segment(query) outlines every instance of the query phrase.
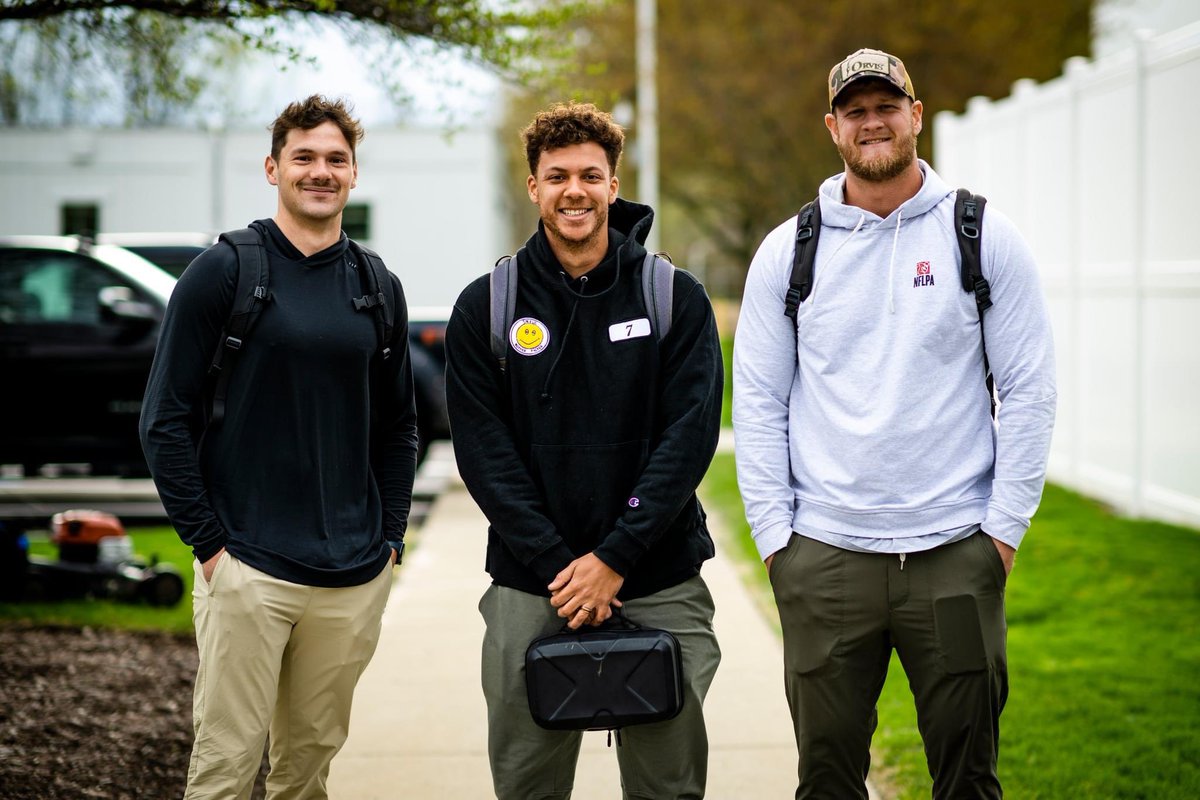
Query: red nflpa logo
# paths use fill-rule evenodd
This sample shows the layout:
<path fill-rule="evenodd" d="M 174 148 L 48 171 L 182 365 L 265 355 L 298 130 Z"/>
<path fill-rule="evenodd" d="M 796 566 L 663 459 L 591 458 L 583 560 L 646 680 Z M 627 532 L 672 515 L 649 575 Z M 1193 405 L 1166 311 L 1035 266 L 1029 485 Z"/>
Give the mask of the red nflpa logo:
<path fill-rule="evenodd" d="M 914 288 L 934 285 L 934 277 L 931 272 L 931 267 L 930 262 L 926 261 L 917 262 L 916 269 L 916 276 L 913 283 Z"/>

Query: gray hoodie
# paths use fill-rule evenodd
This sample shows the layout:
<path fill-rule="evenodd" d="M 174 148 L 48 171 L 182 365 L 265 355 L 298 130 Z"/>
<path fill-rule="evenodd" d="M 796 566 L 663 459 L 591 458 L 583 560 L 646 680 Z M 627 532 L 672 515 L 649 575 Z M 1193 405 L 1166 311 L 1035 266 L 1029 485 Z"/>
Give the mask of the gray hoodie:
<path fill-rule="evenodd" d="M 764 558 L 785 546 L 793 530 L 829 540 L 875 540 L 875 550 L 903 552 L 935 546 L 979 525 L 991 535 L 1017 548 L 1040 501 L 1055 411 L 1054 351 L 1050 325 L 1032 256 L 1010 220 L 990 206 L 986 209 L 982 238 L 983 273 L 990 283 L 993 306 L 985 314 L 986 347 L 1002 405 L 994 426 L 984 379 L 983 352 L 974 295 L 962 289 L 953 219 L 954 193 L 924 161 L 922 189 L 885 219 L 843 202 L 844 174 L 827 179 L 820 188 L 822 224 L 811 295 L 799 308 L 795 327 L 783 311 L 794 250 L 795 217 L 766 236 L 749 269 L 735 341 L 733 411 L 739 484 L 757 548 Z"/>

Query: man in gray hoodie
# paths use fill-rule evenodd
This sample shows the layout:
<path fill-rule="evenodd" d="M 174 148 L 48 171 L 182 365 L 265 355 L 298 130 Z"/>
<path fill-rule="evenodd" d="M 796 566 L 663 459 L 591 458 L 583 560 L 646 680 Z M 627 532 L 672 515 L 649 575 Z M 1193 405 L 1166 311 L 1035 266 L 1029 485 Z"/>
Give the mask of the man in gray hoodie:
<path fill-rule="evenodd" d="M 1054 353 L 1050 327 L 1032 255 L 1010 221 L 989 206 L 982 230 L 982 269 L 994 301 L 981 322 L 974 295 L 963 290 L 954 220 L 955 192 L 915 153 L 923 109 L 901 60 L 878 50 L 860 50 L 836 65 L 830 75 L 828 127 L 846 171 L 825 181 L 819 191 L 821 222 L 811 291 L 792 320 L 785 312 L 795 241 L 795 217 L 768 234 L 750 265 L 734 351 L 734 421 L 739 482 L 749 523 L 774 588 L 785 641 L 785 682 L 799 749 L 797 798 L 863 798 L 878 699 L 893 647 L 898 651 L 913 692 L 936 798 L 1000 798 L 996 767 L 1000 714 L 1007 696 L 1004 590 L 1016 551 L 1040 500 L 1055 411 Z M 1000 404 L 994 421 L 985 376 L 984 335 Z"/>

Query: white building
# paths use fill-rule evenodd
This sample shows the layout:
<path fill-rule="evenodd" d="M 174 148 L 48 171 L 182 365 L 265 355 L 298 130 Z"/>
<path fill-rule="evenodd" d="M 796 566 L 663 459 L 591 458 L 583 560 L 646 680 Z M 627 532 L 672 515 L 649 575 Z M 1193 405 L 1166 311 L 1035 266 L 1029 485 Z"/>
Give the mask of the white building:
<path fill-rule="evenodd" d="M 252 220 L 274 215 L 277 193 L 264 177 L 264 160 L 270 150 L 270 132 L 265 129 L 213 132 L 165 129 L 0 129 L 0 234 L 199 231 L 214 233 L 244 226 Z M 358 148 L 359 179 L 343 222 L 348 234 L 379 251 L 390 268 L 401 276 L 411 306 L 449 306 L 466 283 L 489 269 L 499 255 L 509 251 L 510 237 L 504 203 L 502 165 L 497 137 L 491 129 L 464 130 L 449 137 L 438 130 L 372 128 Z"/>

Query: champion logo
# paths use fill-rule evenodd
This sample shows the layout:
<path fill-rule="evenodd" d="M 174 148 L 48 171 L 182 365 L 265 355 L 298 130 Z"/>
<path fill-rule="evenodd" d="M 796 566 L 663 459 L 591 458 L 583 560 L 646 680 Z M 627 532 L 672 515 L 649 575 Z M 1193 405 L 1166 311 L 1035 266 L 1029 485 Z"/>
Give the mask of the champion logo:
<path fill-rule="evenodd" d="M 637 508 L 640 504 L 639 498 L 635 497 L 631 497 L 628 501 L 628 506 L 631 508 Z"/>
<path fill-rule="evenodd" d="M 915 288 L 923 286 L 931 286 L 935 284 L 934 277 L 931 271 L 931 267 L 930 262 L 926 261 L 917 262 L 916 269 L 916 276 L 914 277 L 913 286 Z"/>

